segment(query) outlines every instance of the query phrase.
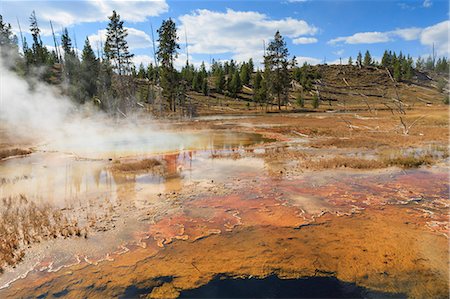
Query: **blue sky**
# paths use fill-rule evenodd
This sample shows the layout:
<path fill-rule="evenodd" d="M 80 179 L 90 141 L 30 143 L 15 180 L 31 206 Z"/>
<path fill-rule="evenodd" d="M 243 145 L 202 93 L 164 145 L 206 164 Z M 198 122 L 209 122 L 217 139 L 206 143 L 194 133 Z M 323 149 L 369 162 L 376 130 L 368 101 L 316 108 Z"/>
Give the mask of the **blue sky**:
<path fill-rule="evenodd" d="M 240 61 L 252 58 L 257 62 L 262 60 L 264 40 L 266 45 L 277 29 L 285 36 L 291 55 L 297 56 L 300 63 L 307 61 L 314 64 L 323 62 L 338 63 L 340 56 L 345 63 L 350 55 L 355 57 L 359 51 L 369 50 L 375 58 L 380 58 L 385 48 L 410 54 L 414 57 L 430 55 L 433 43 L 438 55 L 449 56 L 449 9 L 447 1 L 428 0 L 412 1 L 365 1 L 269 0 L 263 1 L 249 0 L 209 1 L 171 0 L 147 1 L 90 0 L 68 1 L 21 1 L 3 0 L 0 4 L 0 14 L 18 31 L 16 18 L 19 19 L 23 31 L 28 31 L 28 18 L 32 10 L 36 11 L 40 27 L 43 31 L 43 42 L 51 48 L 53 45 L 49 23 L 51 19 L 58 36 L 62 27 L 67 27 L 72 35 L 76 37 L 78 49 L 82 49 L 84 40 L 88 35 L 94 49 L 100 46 L 107 23 L 107 17 L 115 8 L 124 21 L 129 33 L 128 41 L 137 63 L 150 63 L 153 59 L 150 24 L 151 22 L 155 31 L 161 24 L 162 20 L 171 17 L 177 24 L 181 47 L 177 65 L 183 65 L 186 59 L 185 40 L 185 31 L 188 38 L 190 61 L 198 65 L 203 60 L 208 63 L 212 57 L 217 60 L 234 59 Z M 26 32 L 27 40 L 31 40 Z"/>

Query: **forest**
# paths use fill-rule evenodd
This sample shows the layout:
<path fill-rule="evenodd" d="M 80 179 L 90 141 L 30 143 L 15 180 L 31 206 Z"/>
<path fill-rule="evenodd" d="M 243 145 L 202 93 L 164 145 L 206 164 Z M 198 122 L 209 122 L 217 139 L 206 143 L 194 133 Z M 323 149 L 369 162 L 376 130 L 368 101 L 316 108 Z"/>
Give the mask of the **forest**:
<path fill-rule="evenodd" d="M 193 99 L 188 93 L 194 92 L 208 97 L 213 92 L 229 98 L 239 100 L 239 93 L 245 88 L 251 90 L 252 97 L 245 100 L 254 105 L 283 107 L 294 101 L 301 108 L 305 107 L 305 97 L 311 95 L 312 108 L 318 108 L 321 102 L 320 96 L 315 95 L 313 84 L 323 75 L 306 63 L 299 67 L 295 56 L 291 57 L 285 41 L 280 32 L 275 33 L 273 39 L 267 44 L 262 66 L 255 66 L 253 60 L 238 62 L 232 59 L 228 61 L 210 61 L 209 68 L 203 63 L 197 68 L 187 60 L 185 65 L 179 70 L 174 67 L 174 61 L 178 56 L 180 48 L 180 39 L 175 22 L 171 19 L 164 20 L 157 31 L 157 49 L 153 39 L 153 50 L 154 64 L 135 66 L 132 61 L 133 55 L 129 50 L 126 30 L 119 14 L 114 10 L 109 18 L 106 39 L 96 53 L 86 36 L 82 51 L 78 50 L 76 36 L 71 37 L 66 27 L 58 39 L 53 31 L 54 48 L 50 49 L 43 44 L 35 12 L 33 10 L 29 19 L 29 27 L 32 37 L 31 45 L 21 33 L 19 39 L 13 32 L 10 23 L 5 23 L 0 14 L 0 42 L 3 60 L 8 63 L 8 67 L 26 79 L 37 79 L 57 87 L 63 95 L 69 96 L 74 102 L 79 104 L 92 103 L 100 109 L 109 113 L 124 115 L 133 110 L 138 110 L 147 105 L 153 106 L 153 110 L 173 112 L 178 112 L 182 115 L 192 116 L 196 114 Z M 371 67 L 388 69 L 396 81 L 409 82 L 413 77 L 416 71 L 446 74 L 449 70 L 449 63 L 446 57 L 437 58 L 434 53 L 425 59 L 419 56 L 415 62 L 410 55 L 385 50 L 381 61 L 374 60 L 368 50 L 363 56 L 360 51 L 356 58 L 349 57 L 347 64 L 358 68 Z M 301 92 L 297 92 L 291 99 L 293 81 L 301 85 Z"/>

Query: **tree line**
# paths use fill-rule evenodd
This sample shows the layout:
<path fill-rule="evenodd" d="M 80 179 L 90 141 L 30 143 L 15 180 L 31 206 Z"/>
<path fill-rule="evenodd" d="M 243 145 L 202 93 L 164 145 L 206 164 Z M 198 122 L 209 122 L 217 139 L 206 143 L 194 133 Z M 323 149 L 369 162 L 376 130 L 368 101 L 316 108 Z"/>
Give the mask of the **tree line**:
<path fill-rule="evenodd" d="M 320 101 L 313 91 L 315 81 L 320 79 L 321 75 L 306 63 L 298 67 L 295 56 L 291 59 L 284 37 L 277 31 L 265 49 L 262 68 L 256 68 L 252 59 L 239 63 L 233 60 L 223 62 L 212 60 L 208 69 L 204 62 L 196 68 L 188 59 L 180 71 L 174 65 L 179 53 L 180 45 L 175 22 L 171 19 L 163 20 L 157 32 L 159 45 L 155 53 L 156 60 L 146 67 L 141 63 L 138 68 L 132 63 L 133 55 L 129 50 L 127 39 L 128 34 L 118 13 L 113 10 L 106 29 L 106 40 L 96 55 L 88 38 L 85 38 L 82 52 L 78 53 L 75 37 L 71 38 L 67 28 L 64 28 L 59 41 L 53 34 L 55 47 L 51 50 L 43 45 L 36 15 L 34 10 L 30 17 L 31 47 L 21 33 L 20 39 L 22 47 L 19 52 L 19 40 L 12 32 L 11 25 L 4 22 L 0 14 L 0 45 L 2 49 L 2 56 L 12 62 L 9 67 L 24 77 L 36 76 L 48 83 L 57 85 L 62 92 L 81 104 L 91 102 L 106 111 L 123 113 L 136 107 L 139 101 L 154 103 L 159 98 L 158 104 L 163 105 L 165 109 L 174 112 L 179 108 L 185 111 L 189 101 L 189 93 L 195 92 L 209 97 L 212 92 L 233 98 L 239 98 L 244 87 L 250 91 L 253 102 L 262 106 L 275 105 L 280 109 L 289 102 L 289 92 L 292 87 L 292 82 L 297 82 L 301 88 L 295 99 L 300 106 L 304 106 L 305 92 L 313 94 L 313 107 L 317 108 Z M 355 63 L 357 67 L 383 67 L 389 69 L 397 81 L 413 79 L 414 69 L 441 72 L 449 72 L 449 64 L 447 58 L 443 57 L 436 60 L 430 56 L 425 60 L 419 57 L 415 63 L 410 55 L 389 51 L 385 51 L 380 62 L 374 60 L 368 50 L 363 56 L 359 51 Z M 149 87 L 146 93 L 138 92 L 138 85 L 143 82 Z M 349 57 L 348 64 L 353 66 L 353 58 Z"/>

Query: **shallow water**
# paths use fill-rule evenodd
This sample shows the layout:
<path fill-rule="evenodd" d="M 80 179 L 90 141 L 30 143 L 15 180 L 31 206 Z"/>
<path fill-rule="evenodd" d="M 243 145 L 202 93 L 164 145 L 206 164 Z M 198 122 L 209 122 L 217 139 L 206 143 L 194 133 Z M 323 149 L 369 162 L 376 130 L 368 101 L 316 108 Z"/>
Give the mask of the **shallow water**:
<path fill-rule="evenodd" d="M 351 283 L 342 282 L 333 277 L 315 277 L 300 279 L 281 279 L 275 276 L 270 276 L 262 279 L 255 278 L 239 279 L 235 279 L 223 277 L 218 277 L 207 284 L 196 289 L 191 290 L 187 290 L 181 293 L 179 298 L 406 298 L 405 294 L 390 294 L 368 290 Z M 137 292 L 133 295 L 139 294 Z"/>
<path fill-rule="evenodd" d="M 101 145 L 86 148 L 77 146 L 78 142 L 61 144 L 49 143 L 27 157 L 11 159 L 0 162 L 0 172 L 3 180 L 0 189 L 1 198 L 21 194 L 38 203 L 47 202 L 77 219 L 80 225 L 88 225 L 94 218 L 96 223 L 91 227 L 88 238 L 57 239 L 33 245 L 27 253 L 25 260 L 14 269 L 9 269 L 0 276 L 0 286 L 15 285 L 14 281 L 20 276 L 29 275 L 23 282 L 58 277 L 55 282 L 48 285 L 54 295 L 69 294 L 73 295 L 94 292 L 83 283 L 64 282 L 64 276 L 76 265 L 94 276 L 98 273 L 109 275 L 118 268 L 127 272 L 141 271 L 153 279 L 152 273 L 145 265 L 148 260 L 178 240 L 194 244 L 208 236 L 225 234 L 244 227 L 300 228 L 309 225 L 322 215 L 349 215 L 365 209 L 378 208 L 388 205 L 405 205 L 413 216 L 427 211 L 427 218 L 416 217 L 419 226 L 429 225 L 428 230 L 441 234 L 446 232 L 446 200 L 448 175 L 440 170 L 433 172 L 428 170 L 363 172 L 326 171 L 291 177 L 283 174 L 282 167 L 265 159 L 263 154 L 268 148 L 263 142 L 272 141 L 254 133 L 214 132 L 170 133 L 167 144 L 153 143 L 153 139 L 161 140 L 162 135 L 143 132 L 139 138 L 107 136 Z M 116 160 L 138 159 L 154 157 L 166 165 L 165 175 L 148 172 L 120 172 L 113 169 Z M 141 287 L 145 282 L 134 279 L 132 284 L 118 280 L 118 287 L 107 291 L 100 281 L 96 294 L 125 294 L 129 292 L 152 291 L 147 287 Z M 279 267 L 290 266 L 292 254 L 284 255 L 285 246 L 277 240 L 275 245 L 267 249 L 276 253 L 283 261 Z M 174 271 L 169 276 L 192 275 Z M 220 249 L 212 247 L 203 250 L 214 252 Z M 83 268 L 91 264 L 99 269 Z M 73 270 L 73 278 L 77 281 L 77 271 Z M 58 278 L 62 281 L 63 289 L 58 284 Z M 53 272 L 64 268 L 68 271 Z M 42 286 L 36 285 L 39 292 Z"/>
<path fill-rule="evenodd" d="M 141 131 L 142 135 L 130 138 L 126 136 L 106 136 L 100 146 L 86 147 L 78 147 L 79 142 L 50 143 L 40 147 L 35 153 L 21 158 L 8 159 L 0 162 L 0 198 L 14 197 L 20 194 L 39 205 L 48 204 L 53 208 L 61 209 L 81 226 L 86 226 L 93 221 L 100 223 L 96 229 L 101 231 L 104 226 L 107 232 L 92 232 L 87 240 L 53 240 L 50 250 L 40 245 L 35 245 L 32 252 L 26 256 L 24 263 L 0 276 L 0 285 L 4 286 L 18 276 L 24 274 L 37 263 L 51 270 L 78 262 L 80 256 L 93 260 L 103 260 L 109 253 L 120 250 L 121 245 L 131 242 L 139 242 L 136 232 L 145 231 L 147 225 L 138 220 L 140 213 L 134 213 L 133 209 L 153 209 L 152 218 L 156 217 L 176 208 L 172 202 L 161 199 L 161 195 L 175 193 L 192 184 L 198 184 L 207 189 L 213 182 L 217 183 L 230 181 L 235 176 L 253 176 L 265 173 L 263 160 L 251 157 L 240 159 L 238 163 L 231 159 L 212 159 L 213 155 L 218 152 L 242 151 L 245 146 L 254 146 L 269 141 L 258 134 L 228 131 L 218 132 L 207 131 L 186 133 L 148 133 Z M 164 163 L 167 171 L 164 175 L 147 172 L 128 173 L 113 170 L 115 159 L 124 156 L 140 159 L 146 157 L 156 158 Z"/>
<path fill-rule="evenodd" d="M 49 151 L 54 151 L 72 153 L 78 156 L 92 158 L 117 158 L 127 156 L 132 156 L 156 154 L 189 150 L 223 150 L 237 148 L 245 146 L 260 144 L 272 140 L 265 138 L 260 134 L 231 131 L 191 131 L 187 130 L 178 132 L 147 129 L 139 127 L 132 130 L 120 130 L 113 132 L 108 131 L 101 135 L 101 138 L 86 141 L 82 138 L 69 138 L 61 140 L 53 140 L 42 146 L 38 149 Z"/>

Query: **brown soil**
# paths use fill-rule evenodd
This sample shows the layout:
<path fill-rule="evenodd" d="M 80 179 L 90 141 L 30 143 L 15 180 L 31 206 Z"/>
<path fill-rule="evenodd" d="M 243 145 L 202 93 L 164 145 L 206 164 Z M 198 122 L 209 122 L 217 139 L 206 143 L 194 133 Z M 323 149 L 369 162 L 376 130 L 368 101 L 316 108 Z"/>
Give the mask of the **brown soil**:
<path fill-rule="evenodd" d="M 78 266 L 64 273 L 55 273 L 41 277 L 37 274 L 31 274 L 26 284 L 19 282 L 6 291 L 5 295 L 14 297 L 37 296 L 50 290 L 38 286 L 51 285 L 51 294 L 68 291 L 69 297 L 111 297 L 120 295 L 127 287 L 133 285 L 139 288 L 149 288 L 150 296 L 162 298 L 175 297 L 183 290 L 198 287 L 208 282 L 218 274 L 224 274 L 233 277 L 264 277 L 273 273 L 283 278 L 294 278 L 314 276 L 335 276 L 341 280 L 352 282 L 372 289 L 406 294 L 413 298 L 448 298 L 448 266 L 447 259 L 448 253 L 447 238 L 421 229 L 416 223 L 416 216 L 405 209 L 387 207 L 349 216 L 338 217 L 330 215 L 323 216 L 313 225 L 302 226 L 297 228 L 266 226 L 245 227 L 229 232 L 200 239 L 194 242 L 178 241 L 166 246 L 164 250 L 158 252 L 152 247 L 134 249 L 133 254 L 125 254 L 99 267 L 93 266 Z M 170 277 L 169 282 L 163 282 L 161 277 Z"/>

